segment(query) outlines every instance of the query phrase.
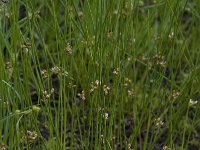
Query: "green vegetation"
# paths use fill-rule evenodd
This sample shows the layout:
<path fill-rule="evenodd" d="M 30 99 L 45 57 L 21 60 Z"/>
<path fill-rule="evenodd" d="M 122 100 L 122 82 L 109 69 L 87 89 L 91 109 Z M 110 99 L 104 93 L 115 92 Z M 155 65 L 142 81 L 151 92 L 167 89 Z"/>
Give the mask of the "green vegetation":
<path fill-rule="evenodd" d="M 200 146 L 200 106 L 199 101 L 200 93 L 200 0 L 84 0 L 0 0 L 0 136 L 0 150 L 11 150 L 18 149 L 37 150 L 92 149 L 98 150 L 102 149 L 115 150 L 119 149 L 134 150 L 198 150 Z"/>

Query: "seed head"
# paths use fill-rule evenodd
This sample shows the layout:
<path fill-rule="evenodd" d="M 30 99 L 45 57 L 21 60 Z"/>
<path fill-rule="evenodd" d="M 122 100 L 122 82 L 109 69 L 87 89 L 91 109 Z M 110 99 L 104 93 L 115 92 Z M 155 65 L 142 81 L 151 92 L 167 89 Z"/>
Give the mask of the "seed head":
<path fill-rule="evenodd" d="M 69 82 L 67 86 L 69 88 L 75 88 L 77 86 L 75 85 L 71 82 Z"/>
<path fill-rule="evenodd" d="M 134 90 L 132 89 L 130 90 L 128 90 L 128 97 L 133 97 L 134 95 Z"/>
<path fill-rule="evenodd" d="M 37 132 L 35 131 L 29 131 L 28 129 L 27 134 L 27 136 L 28 140 L 33 141 L 35 141 L 37 138 Z"/>
<path fill-rule="evenodd" d="M 174 32 L 172 32 L 169 34 L 169 38 L 172 39 L 174 36 Z"/>
<path fill-rule="evenodd" d="M 173 100 L 175 100 L 180 96 L 180 92 L 175 90 L 172 91 L 172 96 Z"/>
<path fill-rule="evenodd" d="M 126 87 L 133 81 L 127 77 L 126 76 L 124 86 Z"/>
<path fill-rule="evenodd" d="M 156 127 L 161 127 L 165 124 L 164 123 L 161 119 L 162 118 L 158 118 L 154 120 L 155 122 Z"/>
<path fill-rule="evenodd" d="M 104 136 L 102 135 L 101 134 L 100 139 L 101 143 L 104 144 Z"/>
<path fill-rule="evenodd" d="M 0 5 L 5 4 L 9 2 L 9 0 L 0 0 Z"/>
<path fill-rule="evenodd" d="M 57 75 L 58 74 L 60 73 L 61 69 L 58 67 L 56 66 L 51 68 L 52 73 Z"/>
<path fill-rule="evenodd" d="M 163 55 L 162 56 L 160 52 L 158 53 L 153 57 L 155 61 L 155 65 L 161 68 L 165 68 L 166 67 L 166 63 L 165 58 Z"/>
<path fill-rule="evenodd" d="M 22 112 L 19 110 L 15 110 L 16 115 L 17 114 L 20 114 Z"/>
<path fill-rule="evenodd" d="M 33 105 L 32 108 L 33 111 L 38 112 L 42 109 L 41 108 L 35 105 Z"/>
<path fill-rule="evenodd" d="M 83 100 L 86 100 L 85 96 L 85 92 L 83 90 L 82 93 L 78 93 L 77 95 Z"/>
<path fill-rule="evenodd" d="M 72 54 L 72 47 L 68 42 L 65 48 L 65 52 L 70 55 Z"/>
<path fill-rule="evenodd" d="M 131 148 L 131 144 L 129 142 L 128 146 L 128 150 L 134 150 Z"/>
<path fill-rule="evenodd" d="M 107 114 L 109 113 L 105 113 L 101 115 L 103 116 L 102 117 L 107 120 L 109 115 Z"/>
<path fill-rule="evenodd" d="M 10 69 L 13 68 L 12 63 L 8 61 L 7 63 L 6 61 L 5 67 L 6 69 Z"/>
<path fill-rule="evenodd" d="M 114 68 L 113 74 L 118 75 L 119 71 L 119 68 L 115 69 Z"/>
<path fill-rule="evenodd" d="M 43 69 L 41 72 L 41 75 L 43 79 L 46 79 L 48 77 L 48 73 L 47 70 Z"/>
<path fill-rule="evenodd" d="M 191 107 L 196 105 L 196 104 L 199 102 L 191 99 L 190 98 L 189 104 Z"/>
<path fill-rule="evenodd" d="M 94 82 L 91 82 L 91 87 L 90 92 L 92 92 L 97 89 L 98 89 L 99 85 L 101 85 L 101 82 L 98 80 L 96 80 L 94 84 Z"/>
<path fill-rule="evenodd" d="M 163 150 L 172 150 L 172 149 L 165 145 L 162 149 Z"/>
<path fill-rule="evenodd" d="M 3 104 L 4 108 L 8 108 L 10 104 L 9 103 L 8 101 L 4 101 Z"/>
<path fill-rule="evenodd" d="M 26 43 L 21 46 L 22 50 L 22 51 L 24 54 L 28 54 L 29 50 L 31 47 L 32 46 L 31 43 L 27 43 L 29 42 Z"/>
<path fill-rule="evenodd" d="M 0 146 L 0 150 L 7 150 L 7 146 L 3 143 L 1 143 Z"/>
<path fill-rule="evenodd" d="M 48 93 L 46 90 L 42 92 L 43 94 L 44 99 L 49 99 L 51 95 L 51 93 Z"/>
<path fill-rule="evenodd" d="M 84 13 L 81 11 L 78 12 L 78 17 L 81 18 L 84 16 Z"/>
<path fill-rule="evenodd" d="M 106 85 L 104 85 L 103 88 L 105 95 L 108 95 L 110 90 L 110 87 Z"/>

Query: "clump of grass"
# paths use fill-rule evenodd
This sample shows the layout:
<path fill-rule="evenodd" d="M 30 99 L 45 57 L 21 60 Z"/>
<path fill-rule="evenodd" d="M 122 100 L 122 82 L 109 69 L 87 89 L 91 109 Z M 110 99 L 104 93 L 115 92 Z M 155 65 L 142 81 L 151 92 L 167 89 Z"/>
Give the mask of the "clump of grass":
<path fill-rule="evenodd" d="M 119 0 L 111 1 L 96 0 L 92 1 L 87 0 L 59 1 L 21 1 L 6 1 L 0 0 L 0 7 L 0 111 L 0 149 L 129 149 L 161 149 L 165 150 L 174 149 L 199 149 L 199 115 L 200 111 L 199 98 L 199 41 L 199 15 L 200 5 L 198 1 L 155 1 L 149 0 L 123 1 Z"/>

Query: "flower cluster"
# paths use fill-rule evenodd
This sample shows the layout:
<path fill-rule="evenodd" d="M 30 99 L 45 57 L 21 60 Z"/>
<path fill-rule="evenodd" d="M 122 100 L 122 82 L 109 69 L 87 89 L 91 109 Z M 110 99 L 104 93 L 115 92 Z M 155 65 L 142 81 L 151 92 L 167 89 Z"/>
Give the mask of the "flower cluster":
<path fill-rule="evenodd" d="M 41 75 L 43 79 L 49 78 L 48 77 L 48 73 L 46 69 L 44 69 L 41 71 Z"/>
<path fill-rule="evenodd" d="M 3 103 L 3 107 L 6 108 L 7 108 L 11 105 L 10 104 L 8 101 L 4 101 Z"/>
<path fill-rule="evenodd" d="M 173 90 L 172 93 L 172 99 L 175 100 L 180 96 L 180 92 L 179 91 Z"/>
<path fill-rule="evenodd" d="M 128 150 L 134 150 L 131 148 L 131 144 L 129 142 L 128 146 L 127 144 Z"/>
<path fill-rule="evenodd" d="M 54 92 L 54 88 L 53 87 L 49 93 L 47 90 L 46 90 L 42 92 L 43 94 L 43 98 L 45 99 L 49 99 L 50 97 Z"/>
<path fill-rule="evenodd" d="M 7 4 L 9 1 L 10 0 L 0 0 L 0 5 Z"/>
<path fill-rule="evenodd" d="M 1 143 L 0 146 L 0 150 L 7 150 L 7 146 L 3 143 Z"/>
<path fill-rule="evenodd" d="M 162 149 L 163 150 L 172 150 L 172 149 L 165 145 Z"/>
<path fill-rule="evenodd" d="M 35 105 L 33 105 L 32 108 L 33 111 L 38 112 L 42 109 L 41 108 Z"/>
<path fill-rule="evenodd" d="M 171 39 L 174 37 L 174 32 L 171 32 L 168 37 Z"/>
<path fill-rule="evenodd" d="M 85 100 L 86 100 L 85 93 L 83 90 L 82 92 L 77 94 L 80 99 Z"/>
<path fill-rule="evenodd" d="M 37 141 L 38 135 L 36 131 L 31 131 L 27 130 L 26 134 L 22 137 L 20 141 L 22 142 L 20 143 L 24 143 L 28 142 L 30 144 L 35 143 Z"/>
<path fill-rule="evenodd" d="M 78 86 L 76 85 L 71 82 L 69 82 L 67 86 L 67 87 L 71 89 L 72 88 L 74 88 Z"/>
<path fill-rule="evenodd" d="M 106 85 L 103 86 L 103 90 L 106 96 L 107 94 L 108 96 L 110 89 L 110 87 Z"/>
<path fill-rule="evenodd" d="M 6 69 L 10 69 L 14 67 L 13 66 L 12 63 L 8 61 L 8 62 L 5 63 L 5 67 Z"/>
<path fill-rule="evenodd" d="M 65 48 L 65 52 L 70 55 L 72 54 L 72 47 L 68 42 Z"/>
<path fill-rule="evenodd" d="M 51 68 L 52 73 L 57 75 L 58 74 L 60 73 L 61 69 L 58 67 L 56 66 Z"/>
<path fill-rule="evenodd" d="M 114 69 L 113 74 L 118 75 L 119 73 L 119 68 L 115 68 L 117 69 Z"/>
<path fill-rule="evenodd" d="M 133 97 L 134 95 L 134 90 L 132 89 L 130 90 L 128 90 L 128 97 Z"/>
<path fill-rule="evenodd" d="M 29 50 L 31 47 L 32 46 L 31 43 L 27 43 L 29 42 L 26 43 L 21 46 L 22 50 L 23 55 L 24 54 L 28 54 Z"/>
<path fill-rule="evenodd" d="M 94 92 L 93 91 L 98 89 L 99 85 L 101 85 L 101 82 L 98 80 L 94 81 L 96 82 L 91 82 L 91 87 L 90 92 Z"/>
<path fill-rule="evenodd" d="M 81 18 L 84 16 L 84 13 L 81 11 L 78 12 L 78 17 Z"/>
<path fill-rule="evenodd" d="M 103 108 L 99 108 L 98 110 L 103 118 L 106 120 L 110 117 L 109 116 L 108 112 L 105 112 L 107 111 Z"/>
<path fill-rule="evenodd" d="M 104 138 L 103 134 L 101 135 L 100 136 L 100 140 L 103 145 L 104 143 Z"/>
<path fill-rule="evenodd" d="M 190 108 L 191 107 L 195 106 L 198 102 L 199 101 L 190 99 L 189 104 Z"/>
<path fill-rule="evenodd" d="M 126 76 L 124 86 L 127 87 L 128 87 L 128 85 L 133 81 L 127 77 Z"/>
<path fill-rule="evenodd" d="M 105 113 L 101 115 L 103 116 L 102 117 L 107 120 L 109 115 L 107 114 L 109 113 Z"/>
<path fill-rule="evenodd" d="M 161 68 L 166 68 L 166 63 L 165 58 L 162 54 L 161 56 L 161 53 L 157 53 L 153 58 L 154 58 L 155 62 L 156 65 Z"/>
<path fill-rule="evenodd" d="M 157 127 L 161 127 L 165 124 L 164 123 L 161 119 L 160 117 L 154 120 L 156 128 Z"/>

